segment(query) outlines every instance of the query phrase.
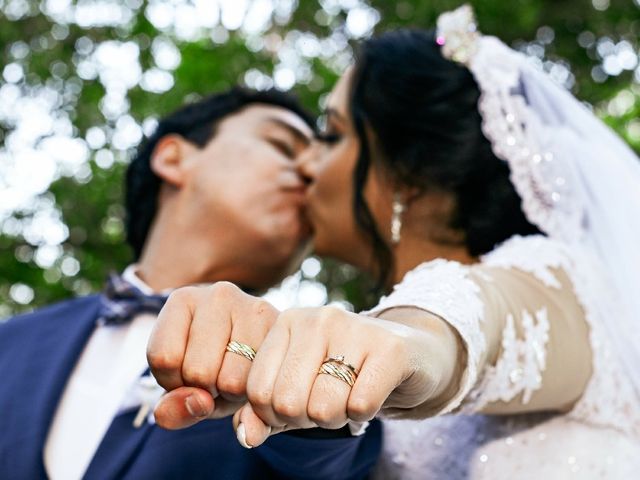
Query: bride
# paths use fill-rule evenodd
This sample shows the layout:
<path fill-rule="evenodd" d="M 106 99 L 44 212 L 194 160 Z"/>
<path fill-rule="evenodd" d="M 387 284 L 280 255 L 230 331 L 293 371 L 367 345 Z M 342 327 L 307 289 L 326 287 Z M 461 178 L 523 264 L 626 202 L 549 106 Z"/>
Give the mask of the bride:
<path fill-rule="evenodd" d="M 497 39 L 479 34 L 468 6 L 440 17 L 437 32 L 397 31 L 364 42 L 356 63 L 340 80 L 329 99 L 326 130 L 297 166 L 309 183 L 307 215 L 314 229 L 315 252 L 345 260 L 377 276 L 390 291 L 372 311 L 354 314 L 328 307 L 281 312 L 227 284 L 177 291 L 162 312 L 148 348 L 149 363 L 160 384 L 170 391 L 156 408 L 158 423 L 172 429 L 235 410 L 234 424 L 241 444 L 255 447 L 282 430 L 313 427 L 336 428 L 349 424 L 354 432 L 375 416 L 384 420 L 384 452 L 375 474 L 380 478 L 558 478 L 633 478 L 640 467 L 640 227 L 640 164 L 632 152 L 576 100 Z M 195 419 L 184 408 L 187 397 L 196 398 L 208 413 Z M 194 367 L 209 381 L 199 384 L 182 379 Z M 225 392 L 246 394 L 247 403 L 232 403 Z"/>

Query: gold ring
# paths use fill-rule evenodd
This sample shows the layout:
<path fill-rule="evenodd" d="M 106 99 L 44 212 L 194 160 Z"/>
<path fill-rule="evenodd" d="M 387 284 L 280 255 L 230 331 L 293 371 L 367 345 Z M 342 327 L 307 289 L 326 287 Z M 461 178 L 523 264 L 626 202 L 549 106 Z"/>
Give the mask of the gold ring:
<path fill-rule="evenodd" d="M 339 355 L 334 357 L 329 357 L 322 363 L 333 362 L 340 364 L 344 366 L 350 370 L 357 376 L 359 372 L 355 367 L 345 361 L 345 357 L 343 355 Z"/>
<path fill-rule="evenodd" d="M 253 361 L 256 355 L 256 351 L 248 345 L 232 340 L 227 344 L 226 351 L 240 355 L 246 358 L 251 361 Z"/>
<path fill-rule="evenodd" d="M 327 358 L 322 364 L 318 371 L 318 374 L 327 374 L 344 382 L 351 387 L 354 385 L 358 375 L 357 369 L 344 361 L 344 356 L 340 355 L 341 356 Z"/>

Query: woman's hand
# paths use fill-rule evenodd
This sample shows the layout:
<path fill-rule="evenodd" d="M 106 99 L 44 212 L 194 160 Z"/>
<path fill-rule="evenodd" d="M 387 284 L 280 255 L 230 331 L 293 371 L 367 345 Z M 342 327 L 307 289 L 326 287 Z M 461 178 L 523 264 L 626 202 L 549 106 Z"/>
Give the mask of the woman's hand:
<path fill-rule="evenodd" d="M 371 420 L 383 407 L 412 408 L 440 395 L 451 382 L 451 368 L 430 357 L 429 352 L 439 353 L 443 348 L 440 333 L 418 327 L 417 318 L 426 312 L 411 309 L 411 326 L 391 321 L 354 314 L 332 307 L 293 309 L 281 313 L 263 300 L 245 294 L 231 284 L 219 283 L 209 287 L 179 289 L 172 295 L 161 313 L 149 343 L 148 356 L 150 367 L 159 384 L 170 391 L 156 408 L 156 418 L 161 427 L 181 428 L 206 418 L 220 418 L 238 410 L 233 421 L 242 444 L 257 446 L 270 435 L 284 430 L 317 427 L 333 429 L 342 427 L 350 420 L 361 422 Z M 353 385 L 330 374 L 319 374 L 319 369 L 329 357 L 345 357 L 342 361 L 330 362 L 344 373 L 348 363 L 356 369 Z M 250 346 L 258 351 L 253 362 L 235 353 L 226 351 L 227 344 L 233 340 Z"/>

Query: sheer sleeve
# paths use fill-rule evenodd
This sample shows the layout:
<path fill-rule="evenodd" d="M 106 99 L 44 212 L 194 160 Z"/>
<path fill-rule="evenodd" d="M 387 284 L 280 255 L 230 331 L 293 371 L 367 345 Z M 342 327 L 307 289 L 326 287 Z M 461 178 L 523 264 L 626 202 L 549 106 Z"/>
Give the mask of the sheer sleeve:
<path fill-rule="evenodd" d="M 491 348 L 477 383 L 465 399 L 462 407 L 462 411 L 506 414 L 545 410 L 563 411 L 568 409 L 582 396 L 592 372 L 592 351 L 589 339 L 589 329 L 584 310 L 579 302 L 565 268 L 563 254 L 543 242 L 538 245 L 529 241 L 527 261 L 510 262 L 509 246 L 493 257 L 485 258 L 482 264 L 472 269 L 470 275 L 479 286 L 485 307 L 485 331 Z"/>
<path fill-rule="evenodd" d="M 368 314 L 391 317 L 396 307 L 412 307 L 420 317 L 425 311 L 450 324 L 457 332 L 466 351 L 460 358 L 464 371 L 456 391 L 444 405 L 422 405 L 409 409 L 383 409 L 381 415 L 385 429 L 384 452 L 376 478 L 420 479 L 425 478 L 496 478 L 496 471 L 503 478 L 567 478 L 577 473 L 586 478 L 633 478 L 639 469 L 640 427 L 640 403 L 608 337 L 607 318 L 615 318 L 616 309 L 597 267 L 579 253 L 542 236 L 513 237 L 476 263 L 468 266 L 440 260 L 424 264 L 410 272 L 388 297 Z"/>
<path fill-rule="evenodd" d="M 405 307 L 421 309 L 437 316 L 449 323 L 458 333 L 464 345 L 466 362 L 457 394 L 443 407 L 431 414 L 444 414 L 458 407 L 474 386 L 478 380 L 480 367 L 484 364 L 487 351 L 485 335 L 481 327 L 484 317 L 484 307 L 480 288 L 470 277 L 468 268 L 456 262 L 436 260 L 421 265 L 406 274 L 402 282 L 396 286 L 390 295 L 382 298 L 376 308 L 364 313 L 374 316 L 379 315 L 390 309 Z M 412 416 L 408 411 L 408 416 Z"/>
<path fill-rule="evenodd" d="M 453 411 L 503 414 L 547 410 L 567 410 L 581 397 L 592 374 L 592 352 L 585 312 L 574 291 L 572 281 L 567 273 L 569 258 L 560 246 L 541 236 L 528 237 L 514 237 L 476 264 L 467 266 L 454 262 L 438 260 L 424 264 L 406 275 L 403 281 L 368 314 L 375 315 L 396 307 L 414 307 L 427 311 L 445 320 L 457 331 L 465 346 L 466 364 L 457 393 L 433 414 L 441 414 Z M 407 417 L 416 417 L 407 411 Z"/>

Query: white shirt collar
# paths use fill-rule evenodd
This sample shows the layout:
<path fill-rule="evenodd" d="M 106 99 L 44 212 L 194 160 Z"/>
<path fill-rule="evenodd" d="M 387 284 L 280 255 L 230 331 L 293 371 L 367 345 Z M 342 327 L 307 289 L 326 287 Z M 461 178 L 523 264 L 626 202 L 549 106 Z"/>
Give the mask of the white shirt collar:
<path fill-rule="evenodd" d="M 126 281 L 130 283 L 137 288 L 146 295 L 152 295 L 157 294 L 148 284 L 141 279 L 137 272 L 138 268 L 139 268 L 138 264 L 130 264 L 126 268 L 122 274 L 122 278 Z M 175 289 L 167 289 L 160 292 L 160 294 L 167 294 L 171 293 Z"/>

